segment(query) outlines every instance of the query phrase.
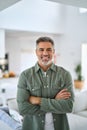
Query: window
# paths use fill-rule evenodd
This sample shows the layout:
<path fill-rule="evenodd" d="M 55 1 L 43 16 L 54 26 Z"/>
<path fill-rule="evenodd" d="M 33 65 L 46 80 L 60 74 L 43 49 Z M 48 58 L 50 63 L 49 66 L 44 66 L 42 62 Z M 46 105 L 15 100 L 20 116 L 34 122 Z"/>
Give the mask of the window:
<path fill-rule="evenodd" d="M 82 46 L 82 75 L 84 76 L 85 82 L 84 86 L 87 90 L 87 43 L 83 43 Z"/>
<path fill-rule="evenodd" d="M 87 13 L 87 8 L 79 8 L 79 12 L 82 13 Z"/>

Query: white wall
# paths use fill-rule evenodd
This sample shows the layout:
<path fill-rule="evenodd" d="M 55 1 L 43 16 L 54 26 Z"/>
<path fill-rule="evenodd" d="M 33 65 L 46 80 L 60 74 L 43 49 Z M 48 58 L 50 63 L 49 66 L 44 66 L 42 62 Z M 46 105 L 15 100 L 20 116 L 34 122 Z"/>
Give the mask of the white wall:
<path fill-rule="evenodd" d="M 70 6 L 67 6 L 66 17 L 65 28 L 65 32 L 60 39 L 60 46 L 58 46 L 60 49 L 60 60 L 59 64 L 63 66 L 67 69 L 70 70 L 71 73 L 74 78 L 75 78 L 75 74 L 74 69 L 77 64 L 81 61 L 81 51 L 82 43 L 86 42 L 87 40 L 87 13 L 85 14 L 80 14 L 79 12 L 79 8 L 74 7 Z"/>
<path fill-rule="evenodd" d="M 6 53 L 10 54 L 9 55 L 9 67 L 10 71 L 12 71 L 16 73 L 17 74 L 21 73 L 20 72 L 20 66 L 21 62 L 20 55 L 20 43 L 19 39 L 10 38 L 6 38 Z"/>
<path fill-rule="evenodd" d="M 23 0 L 14 5 L 9 8 L 6 9 L 0 12 L 0 28 L 14 29 L 21 30 L 25 30 L 39 32 L 58 33 L 63 33 L 64 26 L 63 25 L 63 20 L 64 13 L 63 15 L 64 6 L 60 6 L 60 4 L 56 4 L 56 3 L 43 0 Z"/>
<path fill-rule="evenodd" d="M 37 60 L 35 53 L 35 47 L 36 43 L 35 42 L 38 37 L 43 36 L 49 36 L 54 39 L 55 43 L 58 42 L 59 42 L 58 37 L 60 37 L 59 35 L 49 34 L 38 34 L 37 32 L 37 34 L 31 37 L 31 35 L 27 37 L 22 37 L 24 38 L 20 37 L 22 38 L 8 37 L 6 35 L 6 53 L 10 54 L 9 55 L 9 67 L 10 71 L 14 71 L 17 75 L 18 74 L 22 71 L 24 71 L 20 69 L 22 68 L 23 70 L 23 65 L 22 67 L 21 62 L 26 65 L 24 66 L 26 67 L 30 67 L 34 65 Z M 30 54 L 28 59 L 27 60 L 25 56 L 24 61 L 28 61 L 26 63 L 23 63 L 23 60 L 21 58 L 22 54 L 26 54 L 24 55 L 28 56 L 26 55 L 27 53 Z M 57 36 L 57 41 L 55 41 L 56 39 Z M 33 63 L 28 63 L 31 62 Z"/>
<path fill-rule="evenodd" d="M 0 58 L 4 58 L 5 54 L 4 56 L 5 52 L 5 30 L 1 29 L 0 30 Z"/>
<path fill-rule="evenodd" d="M 82 43 L 87 41 L 87 29 L 86 31 L 87 25 L 87 14 L 80 14 L 78 8 L 70 6 L 59 6 L 58 4 L 45 1 L 41 0 L 38 0 L 37 2 L 33 0 L 31 1 L 25 0 L 26 1 L 24 4 L 24 0 L 23 1 L 23 5 L 20 3 L 18 7 L 16 6 L 13 7 L 8 9 L 6 13 L 4 10 L 1 14 L 0 12 L 0 26 L 5 27 L 16 29 L 26 30 L 38 32 L 48 32 L 52 33 L 49 35 L 54 39 L 56 46 L 57 60 L 57 64 L 62 66 L 70 71 L 74 79 L 75 75 L 74 69 L 76 65 L 76 64 L 80 62 L 81 60 L 81 45 Z M 6 51 L 8 51 L 11 56 L 10 61 L 10 68 L 14 70 L 16 73 L 20 72 L 20 53 L 22 49 L 34 49 L 35 40 L 39 35 L 36 36 L 36 37 L 20 38 L 22 39 L 8 38 L 6 40 Z M 13 57 L 16 57 L 12 60 L 15 60 L 15 63 L 11 61 Z M 62 11 L 61 7 L 64 7 Z M 62 13 L 64 15 L 59 15 Z M 52 34 L 57 33 L 54 35 Z M 30 3 L 30 4 L 28 3 L 29 1 Z M 23 11 L 22 8 L 22 6 L 23 7 Z M 32 3 L 34 2 L 35 4 Z M 26 5 L 26 8 L 24 8 L 25 7 Z M 20 6 L 20 11 L 19 9 Z M 27 14 L 26 12 L 27 10 Z M 13 17 L 12 15 L 13 13 Z"/>

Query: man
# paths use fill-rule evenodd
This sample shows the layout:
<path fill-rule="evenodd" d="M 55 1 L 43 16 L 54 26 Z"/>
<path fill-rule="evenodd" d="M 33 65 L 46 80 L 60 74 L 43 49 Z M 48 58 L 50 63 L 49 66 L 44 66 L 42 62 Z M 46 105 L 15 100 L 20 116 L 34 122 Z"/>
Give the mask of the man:
<path fill-rule="evenodd" d="M 55 51 L 54 47 L 54 43 L 52 39 L 48 37 L 40 37 L 36 42 L 36 53 L 38 60 L 35 66 L 32 67 L 28 69 L 21 73 L 18 84 L 17 100 L 19 108 L 20 114 L 22 114 L 24 116 L 23 125 L 23 130 L 69 130 L 69 127 L 67 118 L 66 113 L 71 112 L 72 112 L 73 102 L 74 101 L 72 80 L 70 73 L 63 68 L 61 67 L 56 66 L 53 62 L 53 58 Z"/>

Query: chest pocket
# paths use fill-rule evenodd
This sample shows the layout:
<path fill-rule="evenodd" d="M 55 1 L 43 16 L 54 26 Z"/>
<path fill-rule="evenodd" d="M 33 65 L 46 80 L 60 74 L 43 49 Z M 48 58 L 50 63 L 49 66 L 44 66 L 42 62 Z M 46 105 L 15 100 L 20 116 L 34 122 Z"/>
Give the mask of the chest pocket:
<path fill-rule="evenodd" d="M 32 87 L 30 93 L 32 94 L 30 95 L 37 96 L 41 96 L 42 91 L 40 86 L 36 87 L 38 86 L 34 87 L 36 86 Z"/>
<path fill-rule="evenodd" d="M 35 96 L 41 96 L 42 90 L 41 89 L 41 85 L 34 82 L 30 83 L 28 81 L 27 88 L 28 92 L 29 90 L 30 95 Z"/>
<path fill-rule="evenodd" d="M 64 85 L 59 82 L 54 84 L 51 86 L 51 94 L 54 98 L 55 97 L 57 93 L 61 91 L 64 87 Z"/>

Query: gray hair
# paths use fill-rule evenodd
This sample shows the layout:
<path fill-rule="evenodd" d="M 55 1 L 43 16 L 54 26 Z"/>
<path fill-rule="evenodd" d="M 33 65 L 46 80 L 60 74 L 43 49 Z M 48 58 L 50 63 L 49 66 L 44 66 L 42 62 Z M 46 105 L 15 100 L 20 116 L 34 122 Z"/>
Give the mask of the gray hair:
<path fill-rule="evenodd" d="M 36 41 L 36 48 L 40 42 L 50 42 L 54 48 L 54 41 L 49 37 L 39 37 Z"/>

